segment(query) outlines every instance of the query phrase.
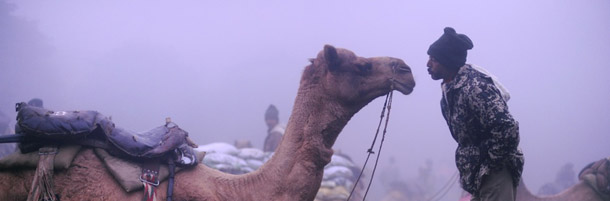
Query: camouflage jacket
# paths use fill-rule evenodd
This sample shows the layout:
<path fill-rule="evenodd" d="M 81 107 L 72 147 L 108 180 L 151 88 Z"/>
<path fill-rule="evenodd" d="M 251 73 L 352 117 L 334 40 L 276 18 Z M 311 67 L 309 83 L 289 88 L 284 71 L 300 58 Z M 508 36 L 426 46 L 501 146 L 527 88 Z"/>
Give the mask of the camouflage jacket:
<path fill-rule="evenodd" d="M 502 97 L 501 93 L 489 76 L 474 69 L 468 64 L 460 68 L 456 76 L 451 82 L 442 84 L 443 92 L 441 103 L 442 112 L 452 135 L 458 144 L 455 157 L 457 167 L 460 173 L 460 183 L 465 190 L 474 195 L 478 195 L 483 176 L 488 175 L 491 171 L 506 167 L 512 175 L 514 184 L 516 187 L 521 177 L 524 162 L 522 153 L 518 147 L 520 138 L 518 123 L 509 113 L 507 103 Z"/>

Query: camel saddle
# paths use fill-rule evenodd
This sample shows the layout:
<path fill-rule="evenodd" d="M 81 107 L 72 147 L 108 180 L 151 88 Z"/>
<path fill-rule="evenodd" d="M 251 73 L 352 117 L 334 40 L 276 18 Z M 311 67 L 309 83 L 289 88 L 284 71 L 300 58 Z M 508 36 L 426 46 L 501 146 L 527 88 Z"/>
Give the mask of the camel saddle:
<path fill-rule="evenodd" d="M 44 161 L 54 161 L 47 156 L 54 157 L 58 145 L 75 144 L 104 149 L 112 155 L 129 160 L 140 162 L 142 169 L 140 179 L 145 187 L 145 194 L 154 196 L 155 188 L 159 183 L 159 167 L 161 162 L 169 164 L 169 181 L 167 197 L 170 201 L 173 188 L 173 177 L 175 165 L 186 167 L 196 165 L 198 160 L 193 149 L 196 145 L 188 138 L 188 133 L 180 128 L 174 123 L 167 119 L 165 125 L 154 128 L 149 131 L 141 133 L 132 132 L 115 126 L 111 119 L 95 111 L 52 111 L 44 108 L 32 106 L 22 102 L 16 104 L 17 118 L 17 123 L 15 127 L 16 135 L 22 135 L 19 147 L 23 153 L 39 150 L 40 157 L 38 169 L 42 169 L 52 174 L 52 165 L 40 165 Z M 34 184 L 30 194 L 41 194 L 32 191 L 41 191 L 34 189 Z M 43 194 L 47 191 L 52 192 L 52 189 L 42 189 Z M 47 196 L 39 199 L 55 200 Z M 42 185 L 46 184 L 38 182 Z M 31 200 L 39 200 L 35 198 Z"/>
<path fill-rule="evenodd" d="M 610 200 L 610 157 L 608 157 L 592 163 L 584 167 L 579 174 L 579 179 L 584 181 L 588 184 L 605 200 Z"/>

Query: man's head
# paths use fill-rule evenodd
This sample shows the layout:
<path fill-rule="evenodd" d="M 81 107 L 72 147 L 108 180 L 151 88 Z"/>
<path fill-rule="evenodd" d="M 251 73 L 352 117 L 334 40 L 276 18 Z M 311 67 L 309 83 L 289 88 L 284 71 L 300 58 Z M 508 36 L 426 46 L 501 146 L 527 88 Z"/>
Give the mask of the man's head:
<path fill-rule="evenodd" d="M 279 122 L 279 112 L 276 107 L 272 104 L 267 108 L 267 109 L 265 113 L 265 121 L 268 127 L 271 128 L 278 124 Z"/>
<path fill-rule="evenodd" d="M 36 98 L 31 99 L 29 102 L 28 100 L 28 105 L 37 107 L 41 107 L 41 108 L 43 107 L 43 103 L 42 99 Z"/>
<path fill-rule="evenodd" d="M 451 72 L 456 72 L 461 66 L 465 65 L 467 54 L 467 50 L 473 49 L 473 44 L 469 37 L 463 34 L 458 34 L 452 27 L 446 27 L 442 36 L 432 44 L 430 46 L 427 52 L 430 57 L 427 65 L 429 68 L 428 70 L 434 80 L 437 80 L 443 78 L 447 78 L 448 74 L 444 71 Z"/>

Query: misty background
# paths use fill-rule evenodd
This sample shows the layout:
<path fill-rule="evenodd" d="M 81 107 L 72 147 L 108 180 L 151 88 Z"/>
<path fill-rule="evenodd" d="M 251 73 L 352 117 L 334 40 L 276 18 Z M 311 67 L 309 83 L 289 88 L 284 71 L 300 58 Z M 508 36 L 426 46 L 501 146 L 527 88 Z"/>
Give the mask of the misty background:
<path fill-rule="evenodd" d="M 263 121 L 264 113 L 270 103 L 279 108 L 281 124 L 288 121 L 302 71 L 326 44 L 348 49 L 363 57 L 388 56 L 403 59 L 412 69 L 418 85 L 409 97 L 396 94 L 378 170 L 383 172 L 392 157 L 401 169 L 395 177 L 411 181 L 418 177 L 421 168 L 431 161 L 435 183 L 432 191 L 439 189 L 456 170 L 453 156 L 456 147 L 440 111 L 440 81 L 432 81 L 426 70 L 428 46 L 442 35 L 444 27 L 450 26 L 470 37 L 475 42 L 466 62 L 482 66 L 498 77 L 511 93 L 510 111 L 520 123 L 521 145 L 526 161 L 523 179 L 534 194 L 544 183 L 552 181 L 562 165 L 573 162 L 576 173 L 588 164 L 610 155 L 610 83 L 610 0 L 575 1 L 553 0 L 531 1 L 305 1 L 301 2 L 267 1 L 84 1 L 68 0 L 64 1 L 0 0 L 0 110 L 11 118 L 15 117 L 14 103 L 43 98 L 45 107 L 55 110 L 95 110 L 112 117 L 117 126 L 136 131 L 145 131 L 162 124 L 168 116 L 189 133 L 197 143 L 232 142 L 237 139 L 251 140 L 255 148 L 261 148 L 267 129 Z M 362 165 L 376 129 L 383 102 L 380 97 L 356 114 L 337 139 L 334 149 L 350 155 L 358 165 Z M 372 200 L 381 199 L 384 189 L 377 177 L 372 186 Z M 455 184 L 446 200 L 458 200 L 459 186 Z"/>

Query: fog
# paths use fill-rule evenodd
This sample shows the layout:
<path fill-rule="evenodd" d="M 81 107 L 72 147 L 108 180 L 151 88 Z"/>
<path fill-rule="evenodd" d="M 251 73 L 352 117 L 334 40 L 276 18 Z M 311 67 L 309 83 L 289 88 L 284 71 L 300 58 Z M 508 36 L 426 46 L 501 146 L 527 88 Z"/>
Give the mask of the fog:
<path fill-rule="evenodd" d="M 0 110 L 13 118 L 15 103 L 36 98 L 43 98 L 45 107 L 55 110 L 95 110 L 112 117 L 117 126 L 136 131 L 144 131 L 160 125 L 169 117 L 189 133 L 197 143 L 225 142 L 230 143 L 237 139 L 250 139 L 255 147 L 261 148 L 267 130 L 262 117 L 268 105 L 273 103 L 279 108 L 281 124 L 288 121 L 302 71 L 312 58 L 327 44 L 351 50 L 361 57 L 390 56 L 402 59 L 412 68 L 417 84 L 414 92 L 407 96 L 395 94 L 389 126 L 378 169 L 383 171 L 392 156 L 401 169 L 397 178 L 413 180 L 427 160 L 432 161 L 435 178 L 435 190 L 440 188 L 456 170 L 453 158 L 456 147 L 440 111 L 441 83 L 431 79 L 426 70 L 428 46 L 442 34 L 444 27 L 450 26 L 470 37 L 475 42 L 466 62 L 482 66 L 497 76 L 511 93 L 510 111 L 520 124 L 521 145 L 526 161 L 523 179 L 534 193 L 545 183 L 553 181 L 559 168 L 566 163 L 573 163 L 576 173 L 589 163 L 610 156 L 610 86 L 608 77 L 610 69 L 610 1 L 602 0 L 582 1 L 545 0 L 541 1 L 421 1 L 311 1 L 297 2 L 275 1 L 172 1 L 12 1 L 1 0 L 0 5 Z M 380 97 L 356 114 L 337 139 L 334 149 L 350 155 L 357 164 L 362 164 L 378 123 L 383 101 Z M 372 200 L 381 199 L 383 187 L 377 178 L 372 185 Z M 443 200 L 457 200 L 458 184 L 449 196 Z"/>

